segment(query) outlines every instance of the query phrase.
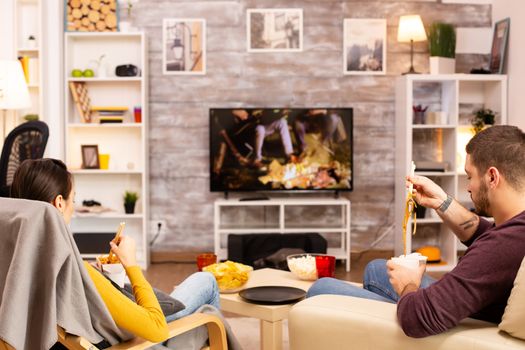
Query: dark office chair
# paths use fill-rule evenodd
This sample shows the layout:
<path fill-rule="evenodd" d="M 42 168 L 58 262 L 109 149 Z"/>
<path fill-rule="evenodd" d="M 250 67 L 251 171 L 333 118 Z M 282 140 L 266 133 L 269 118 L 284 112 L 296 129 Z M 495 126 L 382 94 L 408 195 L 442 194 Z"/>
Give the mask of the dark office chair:
<path fill-rule="evenodd" d="M 47 124 L 41 121 L 29 121 L 18 126 L 9 133 L 4 142 L 0 159 L 0 197 L 10 197 L 10 187 L 15 172 L 23 161 L 27 159 L 37 159 L 42 158 L 45 150 L 49 135 L 49 130 Z"/>

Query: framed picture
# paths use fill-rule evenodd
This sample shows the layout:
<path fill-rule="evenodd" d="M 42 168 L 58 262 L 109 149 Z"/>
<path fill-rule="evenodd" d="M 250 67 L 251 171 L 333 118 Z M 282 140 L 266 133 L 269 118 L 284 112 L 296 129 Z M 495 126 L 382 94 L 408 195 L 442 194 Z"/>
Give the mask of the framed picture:
<path fill-rule="evenodd" d="M 386 19 L 344 19 L 343 60 L 343 73 L 352 75 L 363 74 L 386 74 Z"/>
<path fill-rule="evenodd" d="M 174 75 L 202 75 L 206 74 L 206 23 L 204 19 L 183 19 L 173 18 L 173 19 L 163 19 L 163 74 Z"/>
<path fill-rule="evenodd" d="M 98 145 L 81 145 L 82 161 L 82 168 L 85 169 L 99 169 L 100 167 L 98 148 Z"/>
<path fill-rule="evenodd" d="M 299 52 L 303 50 L 303 9 L 247 9 L 247 44 L 248 52 Z"/>
<path fill-rule="evenodd" d="M 505 58 L 509 32 L 510 26 L 510 18 L 506 18 L 495 23 L 490 59 L 489 68 L 490 72 L 494 74 L 502 74 L 503 72 Z"/>

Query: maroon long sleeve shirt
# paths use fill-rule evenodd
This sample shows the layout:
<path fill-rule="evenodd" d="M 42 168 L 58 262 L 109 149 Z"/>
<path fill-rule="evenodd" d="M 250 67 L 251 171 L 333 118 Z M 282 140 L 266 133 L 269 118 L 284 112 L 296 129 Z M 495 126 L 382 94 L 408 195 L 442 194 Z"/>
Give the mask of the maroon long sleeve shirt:
<path fill-rule="evenodd" d="M 477 230 L 471 239 L 465 243 L 468 247 L 464 255 L 453 270 L 445 275 L 438 281 L 426 288 L 407 294 L 400 299 L 397 306 L 397 315 L 399 323 L 406 335 L 418 338 L 441 333 L 456 326 L 463 318 L 470 317 L 495 323 L 500 322 L 516 276 L 525 253 L 525 211 L 498 226 L 481 219 Z"/>

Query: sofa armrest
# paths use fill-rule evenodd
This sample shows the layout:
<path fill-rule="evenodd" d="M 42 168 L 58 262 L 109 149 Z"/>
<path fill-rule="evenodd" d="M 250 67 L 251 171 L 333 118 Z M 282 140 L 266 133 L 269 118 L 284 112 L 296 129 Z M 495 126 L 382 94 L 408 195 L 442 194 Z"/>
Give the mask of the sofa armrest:
<path fill-rule="evenodd" d="M 497 325 L 485 322 L 471 319 L 463 320 L 460 325 L 451 330 L 439 335 L 418 339 L 407 337 L 397 323 L 396 310 L 396 305 L 378 301 L 338 295 L 320 295 L 301 301 L 290 310 L 289 319 L 290 349 L 294 350 L 325 349 L 342 349 L 455 349 L 525 349 L 525 342 L 498 331 Z"/>

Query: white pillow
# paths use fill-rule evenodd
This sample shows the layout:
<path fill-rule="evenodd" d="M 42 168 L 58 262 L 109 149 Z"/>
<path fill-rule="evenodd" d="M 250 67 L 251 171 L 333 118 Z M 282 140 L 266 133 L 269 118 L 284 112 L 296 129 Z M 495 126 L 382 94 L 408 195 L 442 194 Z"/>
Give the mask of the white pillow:
<path fill-rule="evenodd" d="M 521 266 L 514 281 L 514 285 L 507 303 L 501 322 L 498 326 L 500 330 L 504 331 L 517 338 L 525 339 L 525 257 L 521 264 Z"/>

